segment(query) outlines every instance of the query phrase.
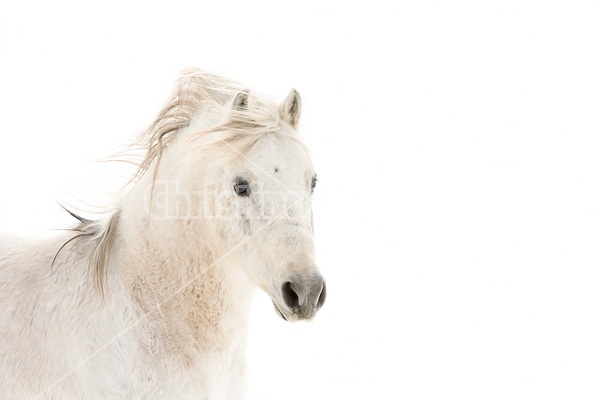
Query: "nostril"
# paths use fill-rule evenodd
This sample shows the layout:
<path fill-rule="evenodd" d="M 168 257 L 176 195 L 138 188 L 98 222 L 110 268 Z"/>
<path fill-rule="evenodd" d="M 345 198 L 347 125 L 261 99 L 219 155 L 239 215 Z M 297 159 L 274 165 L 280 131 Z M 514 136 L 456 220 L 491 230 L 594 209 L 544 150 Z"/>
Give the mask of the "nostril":
<path fill-rule="evenodd" d="M 323 284 L 322 290 L 319 296 L 319 298 L 317 304 L 317 309 L 320 309 L 323 305 L 326 299 L 326 285 L 324 281 Z"/>
<path fill-rule="evenodd" d="M 292 282 L 285 282 L 282 287 L 282 293 L 283 299 L 286 304 L 290 309 L 294 310 L 299 307 L 299 298 L 297 293 L 292 287 Z"/>

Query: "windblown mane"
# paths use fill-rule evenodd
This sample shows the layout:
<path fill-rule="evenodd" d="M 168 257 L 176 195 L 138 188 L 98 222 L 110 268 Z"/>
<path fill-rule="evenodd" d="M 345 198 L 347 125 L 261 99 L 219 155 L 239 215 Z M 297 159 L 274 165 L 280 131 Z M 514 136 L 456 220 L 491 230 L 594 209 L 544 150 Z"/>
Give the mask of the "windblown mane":
<path fill-rule="evenodd" d="M 144 155 L 135 162 L 137 169 L 129 184 L 136 184 L 156 160 L 153 179 L 157 172 L 163 152 L 177 137 L 182 130 L 190 127 L 197 130 L 194 135 L 206 147 L 219 146 L 223 153 L 239 154 L 240 150 L 253 145 L 266 133 L 287 130 L 283 127 L 280 111 L 276 104 L 268 100 L 252 96 L 249 106 L 249 91 L 239 83 L 196 69 L 189 69 L 182 73 L 171 98 L 150 126 L 131 148 L 143 150 Z M 86 237 L 92 241 L 92 250 L 89 261 L 94 284 L 104 296 L 107 276 L 107 268 L 120 211 L 117 209 L 101 220 L 89 220 L 81 217 L 70 210 L 66 210 L 81 223 L 72 230 L 78 233 L 64 243 L 54 256 L 53 265 L 62 250 L 73 240 Z"/>

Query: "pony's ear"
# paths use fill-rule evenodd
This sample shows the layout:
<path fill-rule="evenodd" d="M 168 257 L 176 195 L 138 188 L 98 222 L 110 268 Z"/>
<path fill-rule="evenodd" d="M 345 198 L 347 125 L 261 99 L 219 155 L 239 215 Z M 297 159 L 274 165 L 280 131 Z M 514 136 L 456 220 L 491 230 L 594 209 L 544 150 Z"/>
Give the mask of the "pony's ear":
<path fill-rule="evenodd" d="M 246 89 L 239 92 L 234 99 L 232 108 L 235 110 L 240 111 L 248 110 L 248 103 L 249 91 Z"/>
<path fill-rule="evenodd" d="M 295 128 L 297 125 L 300 116 L 301 106 L 301 101 L 300 96 L 297 90 L 292 89 L 286 99 L 283 103 L 280 108 L 280 115 L 283 120 Z"/>

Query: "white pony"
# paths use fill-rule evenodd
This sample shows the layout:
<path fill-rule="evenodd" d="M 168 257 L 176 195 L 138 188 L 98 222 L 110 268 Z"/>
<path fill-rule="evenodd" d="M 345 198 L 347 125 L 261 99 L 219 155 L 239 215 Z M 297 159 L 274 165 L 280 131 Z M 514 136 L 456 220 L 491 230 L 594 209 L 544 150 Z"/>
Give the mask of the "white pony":
<path fill-rule="evenodd" d="M 0 238 L 0 400 L 40 399 L 162 399 L 240 399 L 245 391 L 245 353 L 248 313 L 256 285 L 268 293 L 278 314 L 287 321 L 312 319 L 325 300 L 325 284 L 315 264 L 310 196 L 317 180 L 309 156 L 296 133 L 301 101 L 295 89 L 280 106 L 258 96 L 238 84 L 195 69 L 183 74 L 175 94 L 142 138 L 145 153 L 136 175 L 113 212 L 100 222 L 80 218 L 78 227 L 52 238 L 36 242 L 15 238 Z"/>

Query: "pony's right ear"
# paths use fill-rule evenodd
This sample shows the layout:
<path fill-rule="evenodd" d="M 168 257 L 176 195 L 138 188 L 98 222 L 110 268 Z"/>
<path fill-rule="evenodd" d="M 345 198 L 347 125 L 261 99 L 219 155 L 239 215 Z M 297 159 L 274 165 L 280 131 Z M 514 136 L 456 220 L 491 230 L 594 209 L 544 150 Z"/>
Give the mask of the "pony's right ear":
<path fill-rule="evenodd" d="M 294 128 L 296 128 L 300 117 L 301 105 L 301 101 L 300 96 L 297 90 L 292 89 L 286 99 L 280 107 L 280 115 L 283 120 L 289 124 Z"/>
<path fill-rule="evenodd" d="M 233 107 L 232 105 L 233 110 L 241 111 L 248 110 L 248 104 L 249 90 L 245 89 L 245 90 L 240 91 L 236 96 L 233 101 Z"/>

